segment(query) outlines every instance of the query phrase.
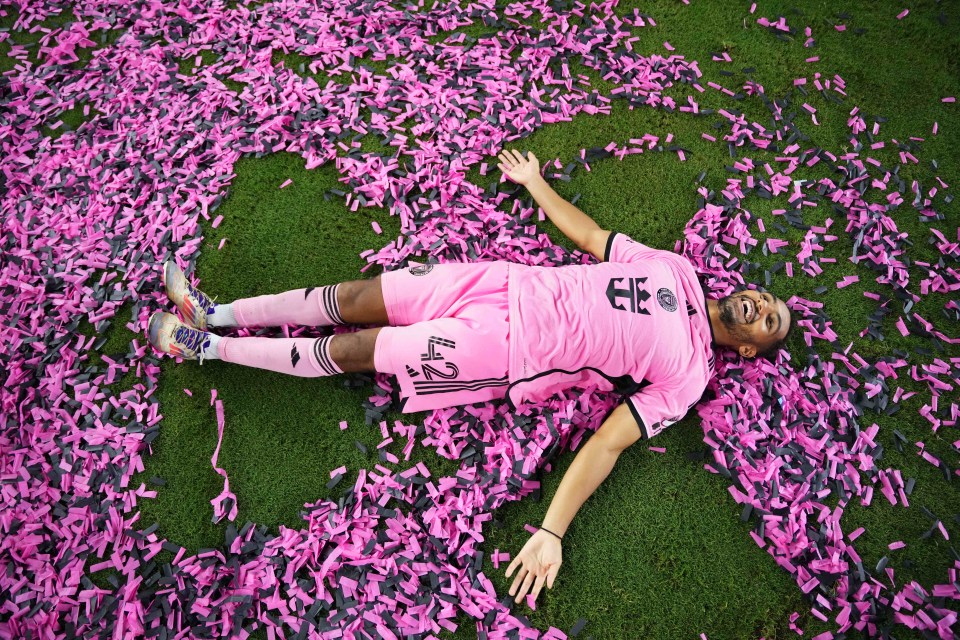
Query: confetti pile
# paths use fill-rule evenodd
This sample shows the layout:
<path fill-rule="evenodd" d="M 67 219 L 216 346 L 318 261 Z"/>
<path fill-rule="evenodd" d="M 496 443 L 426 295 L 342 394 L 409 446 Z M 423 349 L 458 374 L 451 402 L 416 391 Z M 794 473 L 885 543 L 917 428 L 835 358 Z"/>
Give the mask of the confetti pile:
<path fill-rule="evenodd" d="M 534 630 L 481 572 L 483 531 L 497 507 L 539 491 L 538 473 L 597 428 L 618 400 L 589 388 L 513 413 L 503 404 L 434 411 L 421 426 L 381 420 L 394 394 L 389 378 L 379 375 L 366 414 L 388 439 L 406 439 L 405 460 L 363 471 L 339 500 L 307 505 L 301 530 L 228 525 L 225 546 L 194 555 L 138 525 L 137 501 L 154 498 L 157 491 L 128 486 L 163 424 L 156 392 L 160 362 L 141 337 L 151 309 L 160 305 L 158 265 L 172 255 L 191 273 L 202 241 L 202 227 L 226 196 L 238 157 L 285 151 L 303 155 L 309 169 L 334 161 L 345 187 L 331 192 L 350 208 L 383 207 L 401 220 L 402 239 L 362 255 L 372 265 L 399 269 L 411 260 L 500 260 L 557 266 L 593 260 L 557 247 L 535 226 L 536 209 L 515 184 L 474 186 L 463 175 L 511 142 L 578 114 L 609 115 L 611 102 L 724 118 L 708 140 L 729 147 L 734 175 L 718 194 L 701 187 L 702 201 L 677 249 L 693 261 L 715 296 L 748 284 L 745 252 L 783 249 L 749 210 L 750 197 L 784 201 L 783 223 L 807 230 L 795 267 L 807 276 L 821 272 L 823 245 L 846 233 L 854 240 L 854 259 L 876 271 L 883 304 L 867 331 L 902 304 L 898 331 L 928 340 L 933 357 L 921 367 L 896 354 L 869 362 L 840 344 L 832 358 L 744 362 L 727 354 L 699 411 L 710 456 L 705 469 L 729 478 L 731 494 L 755 524 L 752 535 L 795 580 L 819 618 L 875 636 L 892 623 L 947 638 L 956 633 L 959 560 L 931 591 L 913 583 L 897 586 L 886 563 L 866 568 L 840 526 L 844 507 L 857 499 L 868 505 L 876 491 L 893 504 L 907 505 L 913 482 L 882 464 L 876 426 L 861 425 L 865 409 L 891 412 L 905 396 L 892 380 L 905 373 L 929 385 L 932 400 L 921 411 L 934 432 L 957 427 L 960 358 L 938 357 L 954 340 L 910 309 L 919 296 L 960 290 L 957 231 L 930 229 L 941 258 L 918 285 L 907 277 L 909 240 L 891 217 L 910 206 L 932 224 L 943 221 L 935 206 L 952 198 L 944 181 L 925 192 L 869 156 L 880 129 L 850 110 L 851 152 L 806 148 L 795 116 L 816 122 L 816 111 L 795 96 L 772 100 L 755 81 L 734 89 L 700 81 L 698 65 L 679 54 L 644 56 L 633 50 L 633 29 L 657 24 L 648 14 L 614 15 L 615 2 L 539 1 L 496 8 L 492 2 L 458 3 L 417 13 L 382 2 L 285 1 L 226 9 L 203 2 L 135 2 L 130 7 L 94 0 L 76 6 L 77 22 L 43 35 L 35 65 L 21 45 L 11 49 L 18 63 L 0 90 L 0 168 L 5 176 L 0 294 L 3 375 L 0 477 L 0 635 L 70 638 L 104 629 L 114 637 L 212 637 L 266 628 L 269 637 L 429 637 L 466 613 L 484 638 L 566 638 L 562 630 Z M 690 154 L 667 137 L 646 134 L 545 164 L 547 178 L 566 180 L 579 168 L 640 153 Z M 102 334 L 127 302 L 134 308 L 130 350 L 90 362 L 106 338 L 82 336 L 84 322 Z M 705 91 L 763 100 L 777 127 L 748 122 L 736 109 L 704 110 L 693 97 Z M 819 303 L 790 299 L 807 344 L 837 339 Z M 436 479 L 408 456 L 417 441 L 462 464 L 456 476 Z M 14 30 L 27 30 L 70 7 L 61 2 L 24 2 Z M 297 52 L 330 79 L 324 86 L 270 61 L 274 51 Z M 236 499 L 218 462 L 219 444 L 211 462 L 226 484 L 213 503 L 215 520 L 236 518 Z M 54 140 L 40 132 L 81 103 L 90 120 Z M 616 88 L 602 97 L 564 61 L 575 55 Z M 124 31 L 114 44 L 97 50 L 83 71 L 67 66 L 109 29 Z M 836 169 L 834 178 L 795 184 L 791 172 L 820 162 Z M 845 97 L 843 79 L 816 76 L 811 83 L 833 103 Z M 178 74 L 178 61 L 204 52 L 217 58 L 192 76 Z M 831 206 L 836 219 L 822 227 L 804 226 L 804 210 Z M 110 568 L 122 575 L 113 590 L 96 587 L 85 574 Z M 490 36 L 435 37 L 470 24 L 489 26 Z M 898 142 L 902 164 L 918 162 L 920 139 Z M 362 153 L 359 139 L 374 134 L 392 154 Z M 794 32 L 783 17 L 756 21 L 774 32 Z M 117 395 L 108 387 L 130 371 L 138 381 Z M 680 104 L 662 91 L 688 85 L 691 95 Z M 863 200 L 867 186 L 886 192 L 884 205 Z M 922 454 L 949 479 L 958 473 L 928 452 Z M 220 439 L 225 431 L 225 407 L 213 396 Z M 940 516 L 932 517 L 930 535 L 948 535 Z M 364 66 L 367 60 L 390 61 L 385 75 Z M 162 549 L 176 554 L 171 565 L 153 559 Z M 244 83 L 239 96 L 217 78 Z M 776 165 L 749 157 L 775 151 Z M 955 300 L 943 309 L 948 318 L 960 315 Z M 331 488 L 344 476 L 342 467 L 331 474 Z"/>

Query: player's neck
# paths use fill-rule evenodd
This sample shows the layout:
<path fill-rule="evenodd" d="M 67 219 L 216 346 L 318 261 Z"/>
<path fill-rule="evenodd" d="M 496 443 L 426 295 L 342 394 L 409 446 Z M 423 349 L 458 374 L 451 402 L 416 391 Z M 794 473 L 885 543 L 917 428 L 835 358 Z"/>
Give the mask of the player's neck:
<path fill-rule="evenodd" d="M 717 346 L 735 348 L 737 345 L 732 339 L 729 333 L 720 318 L 720 313 L 718 301 L 713 299 L 707 299 L 707 309 L 709 318 L 711 325 L 714 341 Z"/>

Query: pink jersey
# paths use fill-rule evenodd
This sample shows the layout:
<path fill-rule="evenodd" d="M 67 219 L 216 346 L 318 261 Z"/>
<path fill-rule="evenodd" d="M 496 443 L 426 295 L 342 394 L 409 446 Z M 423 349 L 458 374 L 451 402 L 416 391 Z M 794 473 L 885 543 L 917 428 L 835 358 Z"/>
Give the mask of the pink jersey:
<path fill-rule="evenodd" d="M 610 233 L 603 264 L 555 267 L 511 266 L 509 274 L 509 386 L 506 397 L 513 406 L 524 400 L 539 402 L 565 388 L 595 385 L 602 391 L 616 390 L 625 396 L 644 438 L 650 438 L 683 417 L 701 397 L 713 370 L 712 333 L 703 292 L 693 267 L 683 256 L 645 246 L 620 233 Z"/>

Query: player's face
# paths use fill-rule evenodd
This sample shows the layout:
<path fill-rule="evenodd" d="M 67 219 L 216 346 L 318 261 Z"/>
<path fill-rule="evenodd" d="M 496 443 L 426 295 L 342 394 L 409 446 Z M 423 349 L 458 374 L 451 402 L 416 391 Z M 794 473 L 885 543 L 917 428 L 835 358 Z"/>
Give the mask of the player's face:
<path fill-rule="evenodd" d="M 790 314 L 785 303 L 769 293 L 763 293 L 753 290 L 746 290 L 719 300 L 719 317 L 731 337 L 742 345 L 753 346 L 752 353 L 745 353 L 741 348 L 741 354 L 751 357 L 758 352 L 762 352 L 786 336 L 789 328 Z"/>

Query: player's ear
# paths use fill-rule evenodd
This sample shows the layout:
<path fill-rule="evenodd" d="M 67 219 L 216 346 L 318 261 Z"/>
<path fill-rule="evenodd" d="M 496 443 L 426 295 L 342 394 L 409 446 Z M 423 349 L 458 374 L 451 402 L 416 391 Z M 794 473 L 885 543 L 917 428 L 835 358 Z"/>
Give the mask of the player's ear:
<path fill-rule="evenodd" d="M 752 358 L 756 355 L 757 351 L 755 346 L 750 344 L 742 344 L 738 349 L 739 354 L 743 357 L 748 358 Z"/>

